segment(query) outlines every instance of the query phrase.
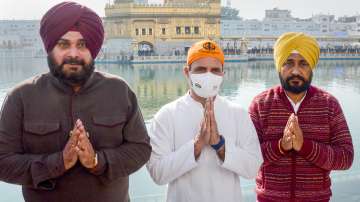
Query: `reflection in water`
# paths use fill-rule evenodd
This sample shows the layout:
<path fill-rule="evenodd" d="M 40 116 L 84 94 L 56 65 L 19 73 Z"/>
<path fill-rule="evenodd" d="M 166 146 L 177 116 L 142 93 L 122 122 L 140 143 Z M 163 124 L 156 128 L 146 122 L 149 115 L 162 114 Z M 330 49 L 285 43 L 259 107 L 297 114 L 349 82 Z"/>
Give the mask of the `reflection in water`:
<path fill-rule="evenodd" d="M 183 64 L 154 64 L 127 66 L 112 64 L 97 64 L 97 69 L 123 77 L 129 84 L 135 92 L 137 96 L 145 119 L 148 120 L 158 111 L 161 106 L 185 94 L 188 88 L 187 83 L 182 72 Z M 360 83 L 360 60 L 348 61 L 329 61 L 321 61 L 314 73 L 313 83 L 318 86 L 328 91 L 337 97 L 341 103 L 351 131 L 354 143 L 356 156 L 360 155 L 357 148 L 360 148 L 360 126 L 358 122 L 360 119 Z M 259 62 L 239 63 L 229 63 L 225 65 L 225 77 L 221 94 L 247 108 L 253 97 L 262 91 L 275 85 L 279 85 L 279 78 L 272 61 L 257 61 Z M 0 104 L 4 98 L 7 91 L 17 83 L 25 79 L 40 73 L 49 71 L 45 59 L 26 60 L 22 59 L 0 60 Z M 138 196 L 164 194 L 165 187 L 156 186 L 152 181 L 146 171 L 143 169 L 131 177 L 130 184 L 130 194 L 133 198 Z M 333 176 L 334 182 L 347 181 L 354 179 L 360 179 L 360 163 L 356 157 L 353 166 L 351 170 L 343 172 L 333 172 Z M 0 183 L 0 193 L 5 200 L 10 201 L 21 201 L 21 194 L 9 186 Z M 334 197 L 344 195 L 344 190 L 340 188 L 336 188 L 337 183 L 333 183 L 335 187 L 334 192 Z M 242 183 L 251 187 L 244 189 L 253 194 L 252 191 L 253 181 L 243 181 Z M 13 193 L 15 195 L 4 195 L 9 193 Z"/>
<path fill-rule="evenodd" d="M 146 119 L 150 119 L 161 106 L 169 102 L 186 93 L 188 87 L 187 82 L 182 72 L 183 64 L 150 64 L 146 65 L 142 64 L 131 66 L 107 65 L 98 65 L 98 69 L 114 74 L 122 76 L 130 84 L 137 95 Z M 255 87 L 258 89 L 267 89 L 279 83 L 278 74 L 275 70 L 274 65 L 272 61 L 259 61 L 261 62 L 241 63 L 228 63 L 225 67 L 225 77 L 221 94 L 232 99 L 237 96 L 241 96 L 242 88 Z M 327 61 L 321 61 L 318 67 L 315 71 L 313 80 L 314 84 L 323 87 L 341 86 L 344 87 L 349 86 L 355 89 L 358 94 L 360 91 L 360 76 L 360 61 L 336 61 L 329 60 Z"/>
<path fill-rule="evenodd" d="M 186 93 L 188 87 L 187 82 L 182 72 L 183 64 L 143 64 L 130 66 L 113 64 L 97 64 L 97 69 L 123 77 L 130 85 L 137 95 L 145 118 L 149 120 L 161 106 L 169 102 Z M 260 62 L 240 63 L 229 63 L 225 65 L 225 77 L 221 94 L 232 99 L 234 99 L 244 93 L 243 88 L 267 89 L 279 83 L 278 75 L 275 69 L 272 61 L 258 61 Z M 348 86 L 353 89 L 358 93 L 360 93 L 360 75 L 360 60 L 354 60 L 340 61 L 334 60 L 329 60 L 325 61 L 321 61 L 318 67 L 315 71 L 313 80 L 315 84 L 321 87 L 340 87 L 344 88 Z M 0 61 L 0 97 L 11 87 L 22 80 L 37 74 L 48 71 L 46 62 L 42 59 L 31 60 L 17 59 L 10 59 Z"/>
<path fill-rule="evenodd" d="M 186 93 L 187 89 L 186 81 L 182 74 L 182 66 L 153 66 L 149 67 L 143 66 L 101 66 L 97 69 L 108 72 L 113 74 L 120 75 L 127 81 L 135 92 L 139 100 L 140 105 L 143 113 L 146 120 L 150 119 L 153 115 L 161 106 Z"/>

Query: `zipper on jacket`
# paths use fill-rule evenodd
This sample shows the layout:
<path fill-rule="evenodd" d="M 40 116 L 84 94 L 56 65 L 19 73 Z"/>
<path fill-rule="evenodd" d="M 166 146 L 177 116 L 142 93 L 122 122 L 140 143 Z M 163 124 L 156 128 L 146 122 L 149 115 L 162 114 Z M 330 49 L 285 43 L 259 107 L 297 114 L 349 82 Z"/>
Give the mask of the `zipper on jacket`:
<path fill-rule="evenodd" d="M 291 197 L 291 202 L 295 202 L 295 197 L 296 175 L 296 156 L 294 155 L 296 155 L 293 151 L 291 158 L 292 158 L 291 173 L 291 194 L 290 199 Z"/>
<path fill-rule="evenodd" d="M 71 125 L 70 129 L 71 131 L 74 127 L 74 123 L 75 125 L 74 121 L 73 110 L 73 100 L 74 94 L 73 92 L 70 96 L 70 100 L 69 109 L 71 122 L 70 127 Z"/>

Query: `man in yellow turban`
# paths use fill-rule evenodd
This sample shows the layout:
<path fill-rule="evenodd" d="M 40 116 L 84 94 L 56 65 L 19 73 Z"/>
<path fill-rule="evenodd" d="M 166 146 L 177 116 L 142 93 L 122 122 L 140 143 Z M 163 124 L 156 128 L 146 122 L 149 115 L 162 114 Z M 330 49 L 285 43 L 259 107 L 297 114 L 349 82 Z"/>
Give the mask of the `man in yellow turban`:
<path fill-rule="evenodd" d="M 240 177 L 254 178 L 262 161 L 260 146 L 255 129 L 246 111 L 236 104 L 231 102 L 218 94 L 224 75 L 224 55 L 222 50 L 214 41 L 204 40 L 194 44 L 188 52 L 187 64 L 184 68 L 184 72 L 189 85 L 189 91 L 185 95 L 161 108 L 154 117 L 149 128 L 149 132 L 153 151 L 150 160 L 147 165 L 150 175 L 157 184 L 168 184 L 167 202 L 221 202 L 241 202 L 242 198 L 240 182 Z"/>
<path fill-rule="evenodd" d="M 351 167 L 354 155 L 353 147 L 350 132 L 340 105 L 335 97 L 325 91 L 311 85 L 312 76 L 318 62 L 320 53 L 319 45 L 314 38 L 303 33 L 289 32 L 279 37 L 274 46 L 274 58 L 276 68 L 279 74 L 281 85 L 272 88 L 260 94 L 254 98 L 249 109 L 249 113 L 257 131 L 261 146 L 264 162 L 259 170 L 256 182 L 257 201 L 261 202 L 274 201 L 288 201 L 311 202 L 315 201 L 328 202 L 331 196 L 331 185 L 330 174 L 331 170 L 343 170 Z"/>
<path fill-rule="evenodd" d="M 281 35 L 275 44 L 274 49 L 274 57 L 276 68 L 280 73 L 281 68 L 291 54 L 292 53 L 299 53 L 307 62 L 312 70 L 315 68 L 319 60 L 320 50 L 319 46 L 317 42 L 314 38 L 303 33 L 290 32 L 285 34 Z"/>

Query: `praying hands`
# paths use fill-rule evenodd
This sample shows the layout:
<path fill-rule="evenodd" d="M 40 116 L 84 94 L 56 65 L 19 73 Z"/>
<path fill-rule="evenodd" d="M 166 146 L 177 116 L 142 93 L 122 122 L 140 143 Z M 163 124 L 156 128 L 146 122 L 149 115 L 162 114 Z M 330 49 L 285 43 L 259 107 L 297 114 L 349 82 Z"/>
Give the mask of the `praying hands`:
<path fill-rule="evenodd" d="M 70 133 L 70 138 L 67 143 L 63 151 L 63 157 L 65 169 L 68 170 L 74 166 L 78 160 L 79 160 L 84 167 L 91 170 L 96 168 L 97 164 L 96 154 L 91 143 L 89 139 L 89 133 L 86 131 L 84 126 L 81 120 L 77 120 L 73 129 Z"/>
<path fill-rule="evenodd" d="M 291 115 L 288 120 L 287 124 L 284 130 L 284 134 L 282 138 L 280 140 L 281 149 L 284 151 L 289 151 L 293 149 L 296 151 L 300 151 L 304 142 L 303 135 L 302 131 L 298 122 L 298 118 L 295 114 L 291 114 Z"/>

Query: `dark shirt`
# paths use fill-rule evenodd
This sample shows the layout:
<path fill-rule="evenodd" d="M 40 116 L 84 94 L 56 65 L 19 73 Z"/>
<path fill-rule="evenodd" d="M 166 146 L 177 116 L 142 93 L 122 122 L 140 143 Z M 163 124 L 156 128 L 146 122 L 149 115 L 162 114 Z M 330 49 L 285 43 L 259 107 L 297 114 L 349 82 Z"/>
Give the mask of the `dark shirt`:
<path fill-rule="evenodd" d="M 151 147 L 143 118 L 138 105 L 136 97 L 129 87 L 121 78 L 101 72 L 94 72 L 79 92 L 74 93 L 71 87 L 64 84 L 50 74 L 43 74 L 17 85 L 7 96 L 2 107 L 0 117 L 0 180 L 10 183 L 22 185 L 24 199 L 28 202 L 73 202 L 121 202 L 129 200 L 128 191 L 128 176 L 143 166 L 150 157 Z M 62 151 L 69 138 L 69 133 L 77 119 L 81 119 L 90 136 L 90 140 L 98 156 L 98 169 L 94 172 L 90 172 L 78 162 L 74 167 L 65 172 Z"/>

